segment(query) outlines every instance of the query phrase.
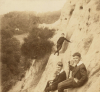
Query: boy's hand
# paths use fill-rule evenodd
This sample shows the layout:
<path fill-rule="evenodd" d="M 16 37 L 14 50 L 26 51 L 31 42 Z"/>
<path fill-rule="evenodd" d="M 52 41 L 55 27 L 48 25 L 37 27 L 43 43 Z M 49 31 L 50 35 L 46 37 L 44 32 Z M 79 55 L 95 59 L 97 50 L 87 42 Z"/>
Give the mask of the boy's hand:
<path fill-rule="evenodd" d="M 70 64 L 70 61 L 68 61 L 68 64 Z"/>
<path fill-rule="evenodd" d="M 73 43 L 73 40 L 70 40 L 70 43 Z"/>
<path fill-rule="evenodd" d="M 75 61 L 72 60 L 68 61 L 69 64 L 73 66 L 74 62 Z"/>
<path fill-rule="evenodd" d="M 53 81 L 54 80 L 50 80 L 49 83 L 52 83 Z"/>
<path fill-rule="evenodd" d="M 52 85 L 53 81 L 52 79 L 50 82 L 49 80 L 49 85 Z"/>
<path fill-rule="evenodd" d="M 76 79 L 75 77 L 74 80 L 77 84 L 78 80 L 77 77 Z"/>

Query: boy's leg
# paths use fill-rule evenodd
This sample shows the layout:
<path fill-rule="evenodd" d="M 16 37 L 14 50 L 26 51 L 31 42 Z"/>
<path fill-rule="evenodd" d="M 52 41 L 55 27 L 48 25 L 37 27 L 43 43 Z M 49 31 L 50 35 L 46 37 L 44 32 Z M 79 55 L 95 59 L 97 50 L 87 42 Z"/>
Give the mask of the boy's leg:
<path fill-rule="evenodd" d="M 59 52 L 62 47 L 63 46 L 59 44 L 57 46 L 57 50 L 59 56 Z"/>
<path fill-rule="evenodd" d="M 59 56 L 59 51 L 62 47 L 62 45 L 58 44 L 57 45 L 57 50 L 54 54 L 54 56 L 57 52 L 58 54 Z"/>
<path fill-rule="evenodd" d="M 51 91 L 51 87 L 47 87 L 45 90 L 45 92 L 47 92 Z"/>
<path fill-rule="evenodd" d="M 57 52 L 57 49 L 54 54 L 54 56 Z M 58 45 L 57 44 L 57 46 L 58 46 Z"/>
<path fill-rule="evenodd" d="M 57 90 L 57 86 L 52 85 L 48 87 L 45 89 L 45 92 L 47 92 Z"/>
<path fill-rule="evenodd" d="M 58 84 L 58 92 L 64 92 L 64 89 L 71 88 L 73 87 L 73 78 L 69 78 L 71 79 L 68 79 Z"/>
<path fill-rule="evenodd" d="M 56 51 L 55 51 L 54 55 L 58 52 Z"/>
<path fill-rule="evenodd" d="M 57 43 L 57 49 L 54 54 L 54 56 L 57 52 L 58 54 L 58 50 L 59 46 Z"/>
<path fill-rule="evenodd" d="M 49 82 L 51 81 L 48 81 L 47 83 L 44 91 L 46 91 L 46 90 L 49 86 Z"/>

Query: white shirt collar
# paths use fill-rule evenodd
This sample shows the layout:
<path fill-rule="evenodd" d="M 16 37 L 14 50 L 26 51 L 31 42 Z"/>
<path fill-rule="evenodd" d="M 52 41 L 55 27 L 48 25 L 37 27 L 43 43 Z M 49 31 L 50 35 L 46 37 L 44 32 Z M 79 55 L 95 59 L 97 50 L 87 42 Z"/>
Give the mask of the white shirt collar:
<path fill-rule="evenodd" d="M 56 75 L 58 75 L 64 71 L 63 69 Z"/>
<path fill-rule="evenodd" d="M 80 62 L 76 65 L 78 66 L 84 63 L 82 61 L 78 61 Z"/>
<path fill-rule="evenodd" d="M 65 70 L 62 69 L 59 74 L 63 72 Z"/>

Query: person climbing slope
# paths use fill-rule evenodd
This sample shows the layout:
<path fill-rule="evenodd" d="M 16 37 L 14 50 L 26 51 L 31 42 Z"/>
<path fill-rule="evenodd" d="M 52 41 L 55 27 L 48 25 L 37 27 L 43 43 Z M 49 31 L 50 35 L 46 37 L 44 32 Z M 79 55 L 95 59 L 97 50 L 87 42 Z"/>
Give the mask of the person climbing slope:
<path fill-rule="evenodd" d="M 59 56 L 59 52 L 62 47 L 62 45 L 65 39 L 67 42 L 71 42 L 64 37 L 65 35 L 66 34 L 62 33 L 60 38 L 58 39 L 57 44 L 57 50 L 54 54 L 54 56 L 57 52 Z"/>

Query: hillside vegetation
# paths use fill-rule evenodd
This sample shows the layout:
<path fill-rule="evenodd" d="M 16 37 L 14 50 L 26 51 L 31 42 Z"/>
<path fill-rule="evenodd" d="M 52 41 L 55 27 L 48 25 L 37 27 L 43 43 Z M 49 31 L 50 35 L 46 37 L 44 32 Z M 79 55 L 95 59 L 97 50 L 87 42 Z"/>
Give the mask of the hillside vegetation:
<path fill-rule="evenodd" d="M 14 34 L 22 34 L 30 31 L 35 27 L 39 25 L 37 24 L 48 23 L 52 23 L 58 20 L 60 16 L 60 11 L 51 12 L 43 13 L 38 13 L 38 14 L 35 12 L 21 12 L 15 11 L 17 12 L 10 12 L 4 15 L 3 16 L 1 19 L 1 28 L 4 29 L 8 29 L 9 30 L 10 28 L 11 33 Z"/>
<path fill-rule="evenodd" d="M 53 44 L 54 43 L 49 40 L 49 39 L 53 37 L 55 30 L 54 29 L 50 30 L 47 28 L 42 29 L 38 28 L 34 28 L 30 33 L 28 37 L 23 40 L 25 41 L 23 45 L 22 43 L 21 51 L 22 49 L 22 53 L 25 57 L 32 58 L 40 58 L 44 57 L 47 53 L 51 53 Z"/>
<path fill-rule="evenodd" d="M 38 62 L 40 58 L 43 59 L 45 55 L 49 55 L 46 57 L 48 57 L 52 50 L 53 42 L 50 41 L 50 38 L 54 36 L 55 31 L 54 29 L 50 30 L 47 28 L 43 29 L 37 28 L 38 24 L 41 23 L 37 20 L 39 19 L 34 12 L 11 12 L 2 16 L 1 21 L 1 49 L 1 61 L 2 69 L 1 67 L 2 76 L 1 74 L 2 80 L 2 92 L 8 92 L 9 89 L 17 83 L 15 82 L 21 81 L 21 80 L 25 75 L 25 71 L 29 69 L 32 63 L 33 59 L 37 59 Z M 17 38 L 17 36 L 15 39 L 15 35 L 19 35 L 20 34 L 27 33 L 28 31 L 28 37 L 24 38 L 23 41 L 24 41 L 22 45 L 21 46 L 20 42 Z M 57 18 L 51 21 L 48 21 L 49 15 L 47 15 L 47 19 L 44 21 L 49 23 L 52 22 L 57 19 L 58 15 L 54 14 L 54 17 L 56 17 Z M 42 67 L 45 68 L 46 63 L 44 63 Z M 43 22 L 44 20 L 45 19 L 41 20 Z M 53 16 L 52 14 L 51 15 Z M 47 60 L 46 61 L 47 63 Z"/>

